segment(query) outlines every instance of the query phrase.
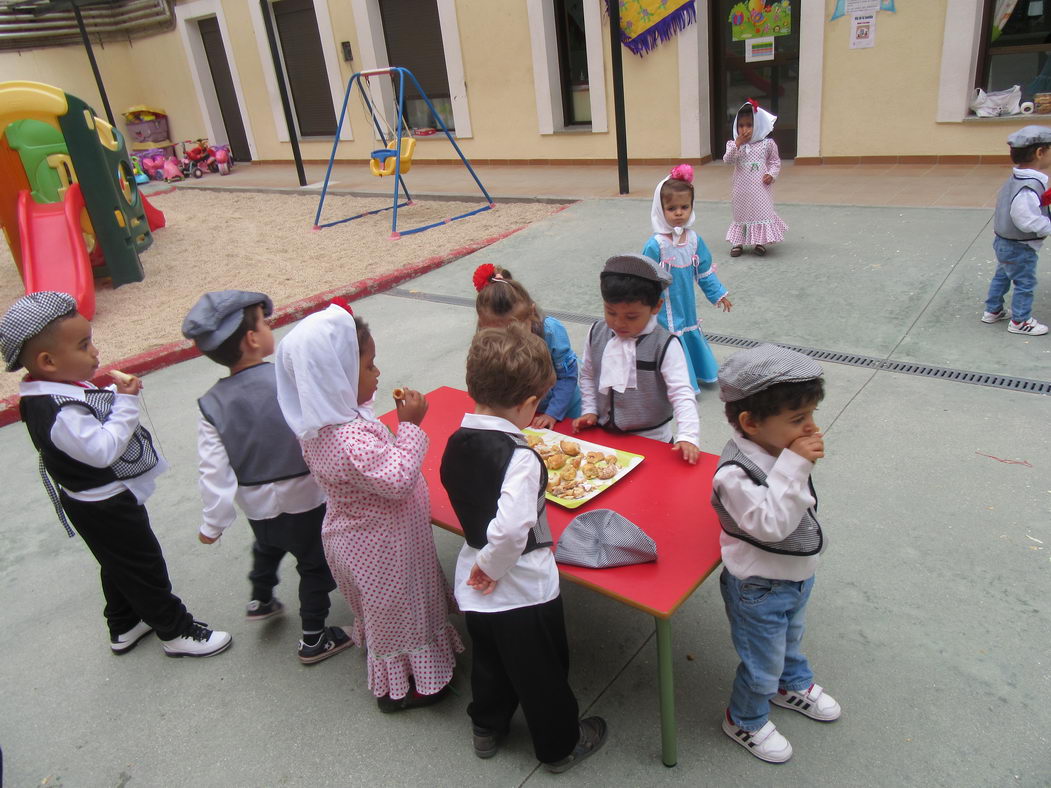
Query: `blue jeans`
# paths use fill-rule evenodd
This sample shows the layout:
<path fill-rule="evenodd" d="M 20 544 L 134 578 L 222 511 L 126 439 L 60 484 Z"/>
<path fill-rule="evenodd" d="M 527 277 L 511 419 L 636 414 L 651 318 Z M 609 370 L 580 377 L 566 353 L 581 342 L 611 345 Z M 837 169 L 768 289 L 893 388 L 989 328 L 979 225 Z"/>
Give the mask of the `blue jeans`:
<path fill-rule="evenodd" d="M 740 659 L 733 685 L 729 708 L 732 721 L 744 730 L 755 731 L 762 727 L 768 718 L 771 697 L 780 689 L 801 691 L 813 684 L 813 675 L 806 657 L 799 649 L 804 629 L 805 610 L 814 582 L 814 577 L 800 582 L 751 577 L 741 581 L 724 568 L 720 578 L 720 587 L 731 629 L 732 640 Z"/>
<path fill-rule="evenodd" d="M 1037 281 L 1036 274 L 1038 254 L 1028 243 L 1004 239 L 997 236 L 994 240 L 993 246 L 998 262 L 997 267 L 989 287 L 985 310 L 991 313 L 999 313 L 1003 308 L 1005 295 L 1013 283 L 1014 289 L 1011 305 L 1012 319 L 1017 322 L 1025 322 L 1031 315 L 1033 294 Z"/>

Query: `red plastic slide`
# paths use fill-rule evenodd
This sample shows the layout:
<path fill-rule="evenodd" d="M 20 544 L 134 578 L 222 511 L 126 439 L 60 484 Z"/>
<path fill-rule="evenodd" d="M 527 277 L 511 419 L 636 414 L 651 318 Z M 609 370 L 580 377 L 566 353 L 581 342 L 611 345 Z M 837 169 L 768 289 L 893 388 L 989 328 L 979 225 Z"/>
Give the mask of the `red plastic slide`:
<path fill-rule="evenodd" d="M 92 269 L 81 228 L 81 215 L 84 209 L 84 202 L 79 184 L 74 183 L 67 189 L 63 202 L 42 204 L 35 202 L 26 190 L 20 191 L 18 197 L 17 218 L 20 234 L 25 290 L 27 294 L 49 290 L 69 293 L 76 299 L 79 313 L 91 321 L 95 311 L 95 293 Z"/>
<path fill-rule="evenodd" d="M 165 217 L 163 212 L 152 205 L 148 200 L 145 194 L 140 191 L 139 196 L 142 201 L 149 229 L 152 232 L 158 229 L 165 227 L 166 223 Z"/>

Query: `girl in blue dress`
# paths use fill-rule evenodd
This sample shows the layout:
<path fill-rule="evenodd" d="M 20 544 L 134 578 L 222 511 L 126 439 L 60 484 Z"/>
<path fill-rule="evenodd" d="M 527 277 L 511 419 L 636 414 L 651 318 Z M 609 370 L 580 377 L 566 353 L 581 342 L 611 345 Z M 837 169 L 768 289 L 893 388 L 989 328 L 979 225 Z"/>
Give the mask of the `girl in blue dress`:
<path fill-rule="evenodd" d="M 659 322 L 681 340 L 695 391 L 699 391 L 698 382 L 711 383 L 717 380 L 718 364 L 700 329 L 696 311 L 694 281 L 698 284 L 709 302 L 728 312 L 732 307 L 726 289 L 717 276 L 710 252 L 702 239 L 690 228 L 695 222 L 694 209 L 693 168 L 688 164 L 680 164 L 656 186 L 651 209 L 651 223 L 654 234 L 644 246 L 643 253 L 672 273 L 672 283 L 668 289 L 658 318 Z"/>
<path fill-rule="evenodd" d="M 556 375 L 556 384 L 541 401 L 530 427 L 550 429 L 563 418 L 575 418 L 581 415 L 581 395 L 578 383 L 578 362 L 563 324 L 553 317 L 545 316 L 521 283 L 514 279 L 509 271 L 489 264 L 484 264 L 475 269 L 473 283 L 477 291 L 476 308 L 479 328 L 504 327 L 513 321 L 528 324 L 532 331 L 544 339 L 550 351 Z"/>

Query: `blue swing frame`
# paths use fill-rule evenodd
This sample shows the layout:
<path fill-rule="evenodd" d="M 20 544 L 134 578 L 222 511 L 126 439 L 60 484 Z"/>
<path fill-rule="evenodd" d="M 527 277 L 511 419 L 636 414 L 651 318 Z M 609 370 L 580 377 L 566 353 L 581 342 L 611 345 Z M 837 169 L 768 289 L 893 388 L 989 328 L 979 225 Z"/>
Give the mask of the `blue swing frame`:
<path fill-rule="evenodd" d="M 401 67 L 388 67 L 355 73 L 349 80 L 343 103 L 314 223 L 314 230 L 330 227 L 389 210 L 392 210 L 391 238 L 396 239 L 402 236 L 417 233 L 489 210 L 495 207 L 493 201 L 416 78 L 408 69 Z M 401 231 L 397 227 L 398 209 L 412 204 L 412 199 L 401 173 L 401 140 L 403 136 L 405 89 L 405 77 L 408 76 L 428 107 L 432 117 L 450 142 L 482 193 L 487 205 L 441 221 Z M 368 109 L 375 128 L 385 148 L 395 139 L 400 141 L 396 148 L 384 156 L 396 155 L 393 200 L 392 206 L 325 223 L 320 221 L 351 93 L 356 83 Z M 377 119 L 376 110 L 360 80 L 374 76 L 391 75 L 398 74 L 397 93 L 398 113 L 396 135 L 392 140 L 388 140 Z M 399 203 L 400 192 L 404 192 L 405 200 Z"/>

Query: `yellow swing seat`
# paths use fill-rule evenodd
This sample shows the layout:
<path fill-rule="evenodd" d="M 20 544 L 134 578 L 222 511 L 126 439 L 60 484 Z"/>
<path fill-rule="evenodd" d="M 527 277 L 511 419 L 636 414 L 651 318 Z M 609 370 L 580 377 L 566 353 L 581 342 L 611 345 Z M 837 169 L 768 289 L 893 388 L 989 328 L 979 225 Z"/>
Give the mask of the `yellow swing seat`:
<path fill-rule="evenodd" d="M 388 176 L 394 174 L 397 162 L 398 146 L 398 141 L 394 140 L 385 148 L 373 151 L 370 161 L 370 172 L 376 176 Z M 401 141 L 401 163 L 400 172 L 404 174 L 410 171 L 412 164 L 412 158 L 415 146 L 415 139 L 411 137 L 403 137 Z"/>

